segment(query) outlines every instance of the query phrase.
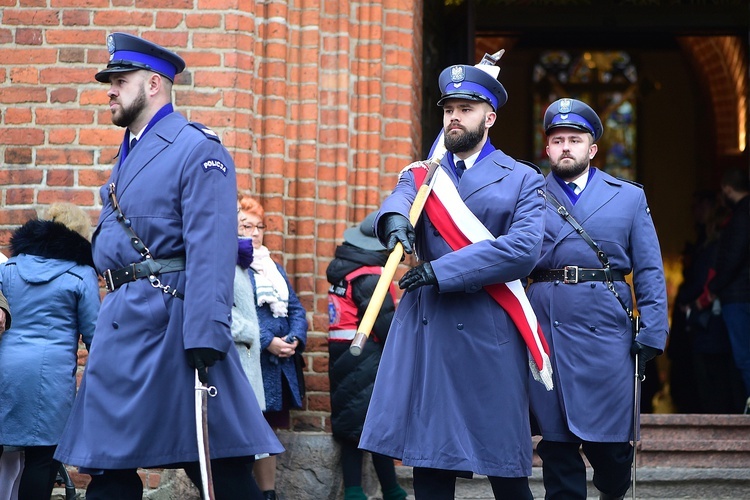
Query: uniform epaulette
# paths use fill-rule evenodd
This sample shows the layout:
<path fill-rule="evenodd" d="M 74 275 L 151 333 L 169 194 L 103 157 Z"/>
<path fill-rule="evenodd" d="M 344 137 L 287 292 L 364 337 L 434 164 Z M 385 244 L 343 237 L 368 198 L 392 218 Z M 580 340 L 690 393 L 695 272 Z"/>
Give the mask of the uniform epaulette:
<path fill-rule="evenodd" d="M 202 124 L 195 122 L 190 122 L 188 124 L 197 129 L 203 133 L 207 138 L 214 140 L 220 143 L 221 141 L 218 135 L 214 131 Z"/>
<path fill-rule="evenodd" d="M 643 186 L 643 185 L 632 180 L 624 178 L 618 177 L 616 177 L 616 179 L 633 185 L 641 189 L 645 188 Z"/>
<path fill-rule="evenodd" d="M 411 163 L 405 167 L 399 172 L 398 177 L 400 179 L 404 173 L 409 171 L 414 168 L 424 168 L 425 170 L 429 170 L 428 160 L 420 160 Z"/>
<path fill-rule="evenodd" d="M 516 162 L 523 164 L 530 167 L 540 174 L 542 174 L 542 172 L 540 168 L 535 164 L 531 162 L 526 160 L 516 159 Z"/>

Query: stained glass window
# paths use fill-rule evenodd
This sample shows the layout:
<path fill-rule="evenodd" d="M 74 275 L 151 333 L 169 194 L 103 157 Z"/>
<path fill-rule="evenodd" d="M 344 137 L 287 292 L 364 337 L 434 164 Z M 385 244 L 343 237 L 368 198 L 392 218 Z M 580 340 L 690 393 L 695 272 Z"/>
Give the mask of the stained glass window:
<path fill-rule="evenodd" d="M 618 51 L 548 51 L 541 54 L 533 69 L 534 95 L 533 101 L 534 131 L 534 161 L 548 173 L 549 163 L 545 152 L 546 138 L 543 128 L 543 114 L 548 105 L 561 97 L 572 97 L 586 102 L 599 114 L 604 126 L 604 133 L 598 142 L 598 153 L 592 161 L 593 165 L 615 176 L 635 180 L 637 159 L 636 122 L 638 81 L 637 69 L 626 52 Z"/>

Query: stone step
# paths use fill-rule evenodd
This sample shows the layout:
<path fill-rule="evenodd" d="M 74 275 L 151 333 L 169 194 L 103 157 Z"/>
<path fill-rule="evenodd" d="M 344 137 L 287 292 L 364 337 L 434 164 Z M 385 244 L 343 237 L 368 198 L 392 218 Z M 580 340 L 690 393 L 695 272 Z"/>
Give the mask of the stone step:
<path fill-rule="evenodd" d="M 750 415 L 690 415 L 668 414 L 651 414 L 641 416 L 641 439 L 639 443 L 639 463 L 645 467 L 712 468 L 750 468 Z"/>
<path fill-rule="evenodd" d="M 638 468 L 636 490 L 637 498 L 669 500 L 676 499 L 700 499 L 723 500 L 747 498 L 750 491 L 750 470 L 737 468 L 723 469 L 672 468 L 652 467 Z M 455 499 L 488 500 L 495 500 L 489 482 L 485 476 L 477 476 L 472 480 L 458 479 Z M 544 499 L 544 491 L 541 468 L 534 466 L 530 480 L 530 486 L 535 499 Z M 408 500 L 413 500 L 412 475 L 410 467 L 398 466 L 397 473 L 400 483 L 409 494 Z M 599 499 L 598 492 L 591 482 L 592 472 L 589 468 L 587 472 L 588 480 L 588 499 Z M 369 500 L 379 500 L 381 496 L 373 495 Z M 632 498 L 629 490 L 625 499 Z"/>

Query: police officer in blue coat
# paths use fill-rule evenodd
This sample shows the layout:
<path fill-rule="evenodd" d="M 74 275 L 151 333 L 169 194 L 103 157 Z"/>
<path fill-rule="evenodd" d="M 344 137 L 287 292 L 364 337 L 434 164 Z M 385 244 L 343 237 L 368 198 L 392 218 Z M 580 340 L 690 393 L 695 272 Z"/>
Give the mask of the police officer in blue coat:
<path fill-rule="evenodd" d="M 419 187 L 416 175 L 421 167 L 405 168 L 392 194 L 382 204 L 375 223 L 377 237 L 390 250 L 399 241 L 410 254 L 414 249 L 422 262 L 404 275 L 398 285 L 405 290 L 389 331 L 360 442 L 363 449 L 400 459 L 414 469 L 414 492 L 417 500 L 453 500 L 457 477 L 471 477 L 472 473 L 488 475 L 496 499 L 532 499 L 527 477 L 531 475 L 532 448 L 528 408 L 529 364 L 527 347 L 507 312 L 483 287 L 507 283 L 526 276 L 532 270 L 542 246 L 544 205 L 543 176 L 534 168 L 517 161 L 494 147 L 487 136 L 497 117 L 496 111 L 507 101 L 507 92 L 496 78 L 473 66 L 457 65 L 444 69 L 439 78 L 446 149 L 437 173 L 456 195 L 445 213 L 424 212 L 414 228 L 407 217 Z M 447 215 L 451 223 L 477 222 L 471 227 L 484 230 L 489 238 L 452 250 L 438 227 Z M 468 211 L 458 214 L 461 204 Z"/>
<path fill-rule="evenodd" d="M 579 452 L 581 446 L 594 471 L 593 481 L 604 499 L 622 499 L 628 489 L 631 477 L 634 388 L 634 352 L 639 354 L 639 373 L 643 373 L 646 362 L 664 350 L 668 332 L 666 288 L 659 243 L 642 186 L 613 177 L 589 164 L 597 152 L 597 141 L 603 133 L 602 122 L 594 110 L 579 100 L 566 98 L 553 102 L 545 112 L 544 120 L 551 171 L 547 177 L 547 206 L 544 241 L 541 256 L 531 277 L 528 296 L 550 346 L 552 354 L 555 390 L 548 392 L 531 387 L 531 406 L 543 438 L 536 448 L 542 460 L 546 499 L 586 499 L 586 468 Z M 630 287 L 624 277 L 632 272 L 641 329 L 636 338 L 626 309 L 633 310 Z M 562 217 L 555 200 L 570 213 L 602 253 L 600 257 L 570 221 Z"/>
<path fill-rule="evenodd" d="M 216 499 L 263 498 L 251 474 L 254 454 L 283 452 L 283 448 L 263 417 L 242 368 L 230 332 L 234 271 L 237 256 L 236 181 L 233 161 L 215 133 L 173 111 L 171 100 L 173 80 L 186 66 L 176 53 L 131 35 L 116 32 L 107 38 L 110 62 L 95 78 L 110 85 L 107 93 L 113 123 L 126 129 L 118 160 L 101 194 L 103 206 L 91 245 L 97 271 L 104 276 L 109 294 L 104 296 L 82 384 L 54 458 L 76 466 L 93 477 L 85 495 L 90 500 L 141 499 L 144 486 L 136 471 L 140 467 L 182 467 L 197 486 L 201 483 L 195 421 L 195 368 L 202 382 L 215 386 L 218 394 L 208 400 L 208 430 Z"/>

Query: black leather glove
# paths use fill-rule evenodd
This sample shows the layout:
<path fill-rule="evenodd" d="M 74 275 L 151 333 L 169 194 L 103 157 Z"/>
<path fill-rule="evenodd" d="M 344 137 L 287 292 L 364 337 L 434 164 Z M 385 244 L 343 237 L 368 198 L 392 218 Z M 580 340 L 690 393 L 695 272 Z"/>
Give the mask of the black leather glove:
<path fill-rule="evenodd" d="M 638 376 L 641 381 L 645 380 L 645 373 L 646 363 L 654 358 L 662 352 L 659 349 L 642 344 L 634 340 L 631 349 L 631 353 L 633 356 L 638 355 Z"/>
<path fill-rule="evenodd" d="M 386 246 L 388 253 L 392 252 L 398 242 L 402 243 L 405 253 L 410 254 L 413 252 L 413 247 L 415 240 L 415 233 L 414 228 L 408 219 L 402 215 L 397 213 L 391 213 L 383 216 L 380 223 L 383 229 L 383 233 L 386 238 Z"/>
<path fill-rule="evenodd" d="M 408 292 L 412 291 L 422 286 L 431 285 L 437 285 L 438 283 L 430 262 L 425 262 L 407 271 L 399 281 L 399 287 L 406 290 Z"/>
<path fill-rule="evenodd" d="M 205 384 L 208 383 L 207 368 L 214 365 L 216 361 L 224 360 L 227 354 L 211 348 L 192 348 L 186 350 L 188 358 L 188 363 L 190 367 L 197 370 L 200 382 Z"/>

